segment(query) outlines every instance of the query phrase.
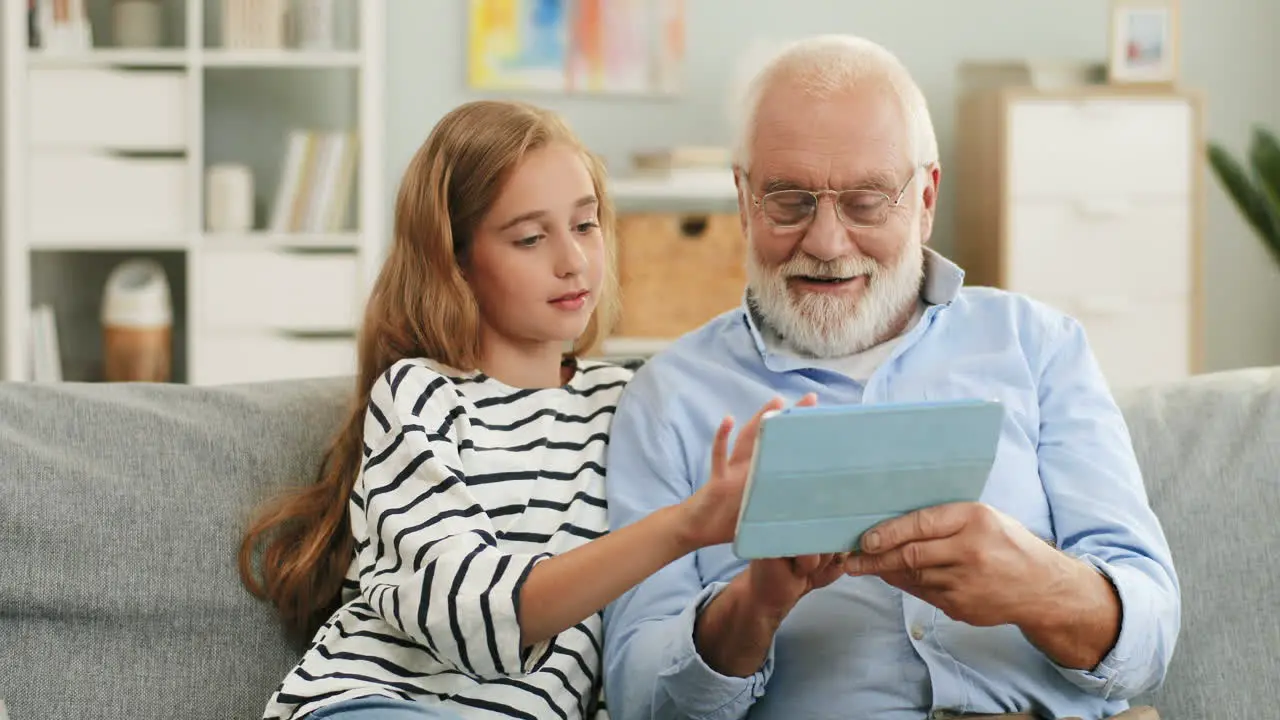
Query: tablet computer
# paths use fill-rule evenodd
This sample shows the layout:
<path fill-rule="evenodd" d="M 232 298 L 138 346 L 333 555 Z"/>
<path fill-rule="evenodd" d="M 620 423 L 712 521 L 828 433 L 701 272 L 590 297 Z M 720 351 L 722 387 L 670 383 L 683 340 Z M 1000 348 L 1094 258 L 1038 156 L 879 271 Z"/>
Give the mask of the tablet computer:
<path fill-rule="evenodd" d="M 947 503 L 979 500 L 995 459 L 1004 410 L 998 402 L 979 399 L 915 403 L 794 407 L 772 413 L 763 418 L 732 546 L 736 555 L 747 560 L 857 550 L 863 533 L 882 521 L 923 508 Z"/>

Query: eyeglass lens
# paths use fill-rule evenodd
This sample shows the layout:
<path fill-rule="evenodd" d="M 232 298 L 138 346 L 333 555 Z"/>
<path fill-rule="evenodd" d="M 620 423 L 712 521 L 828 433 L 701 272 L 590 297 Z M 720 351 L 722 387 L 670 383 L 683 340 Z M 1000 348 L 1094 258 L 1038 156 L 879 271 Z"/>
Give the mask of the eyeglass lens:
<path fill-rule="evenodd" d="M 884 194 L 875 191 L 857 190 L 849 190 L 839 193 L 836 202 L 837 212 L 843 222 L 857 226 L 874 227 L 883 224 L 887 218 L 889 200 Z M 799 190 L 784 190 L 768 194 L 762 201 L 762 207 L 767 217 L 776 224 L 782 226 L 797 225 L 808 221 L 815 212 L 817 200 L 811 193 Z"/>

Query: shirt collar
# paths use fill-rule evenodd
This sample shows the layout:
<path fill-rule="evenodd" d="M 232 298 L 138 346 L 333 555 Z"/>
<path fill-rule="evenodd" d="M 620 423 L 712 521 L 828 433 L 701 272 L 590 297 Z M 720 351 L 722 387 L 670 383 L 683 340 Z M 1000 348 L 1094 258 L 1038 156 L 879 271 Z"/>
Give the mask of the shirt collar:
<path fill-rule="evenodd" d="M 947 306 L 957 298 L 963 286 L 964 271 L 959 265 L 930 248 L 923 248 L 924 270 L 920 296 L 928 306 Z M 785 360 L 786 365 L 791 366 L 798 362 L 799 358 L 779 358 L 768 351 L 760 326 L 761 320 L 750 298 L 749 292 L 744 292 L 741 308 L 750 336 L 758 352 L 770 369 L 777 370 L 796 369 L 810 366 L 803 364 L 787 367 L 777 366 L 777 360 Z"/>

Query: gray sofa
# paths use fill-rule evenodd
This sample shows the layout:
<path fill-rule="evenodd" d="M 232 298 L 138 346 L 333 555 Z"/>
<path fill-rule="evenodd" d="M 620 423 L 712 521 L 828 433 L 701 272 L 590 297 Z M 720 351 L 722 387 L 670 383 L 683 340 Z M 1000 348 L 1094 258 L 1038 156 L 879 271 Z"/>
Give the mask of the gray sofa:
<path fill-rule="evenodd" d="M 345 380 L 295 382 L 211 389 L 147 385 L 0 385 L 0 694 L 12 720 L 56 718 L 254 718 L 295 657 L 267 607 L 253 600 L 239 585 L 233 559 L 248 508 L 279 488 L 313 478 L 322 447 L 344 408 Z M 1166 719 L 1279 717 L 1277 687 L 1280 682 L 1280 372 L 1279 368 L 1224 373 L 1121 394 L 1155 508 L 1165 524 L 1184 587 L 1184 627 L 1168 682 L 1152 699 Z"/>

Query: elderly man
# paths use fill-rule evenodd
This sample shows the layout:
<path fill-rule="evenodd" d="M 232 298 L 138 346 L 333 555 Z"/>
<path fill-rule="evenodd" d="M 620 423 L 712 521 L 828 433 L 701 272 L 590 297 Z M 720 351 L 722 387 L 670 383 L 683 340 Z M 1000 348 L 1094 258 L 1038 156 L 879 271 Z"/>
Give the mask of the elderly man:
<path fill-rule="evenodd" d="M 1033 300 L 992 289 L 962 287 L 962 270 L 925 246 L 933 229 L 940 177 L 937 144 L 923 95 L 903 67 L 885 50 L 856 38 L 824 37 L 793 44 L 761 70 L 748 91 L 735 171 L 742 227 L 749 240 L 749 284 L 743 305 L 679 340 L 640 369 L 617 409 L 609 451 L 608 503 L 614 529 L 687 497 L 707 479 L 711 433 L 725 413 L 745 418 L 771 397 L 818 393 L 822 405 L 997 397 L 1007 409 L 998 454 L 981 503 L 948 505 L 889 521 L 865 537 L 860 554 L 743 562 L 726 545 L 701 550 L 666 567 L 606 610 L 606 694 L 614 720 L 649 718 L 912 718 L 1002 714 L 1042 718 L 1104 718 L 1127 712 L 1128 700 L 1162 682 L 1180 625 L 1180 588 L 1161 527 L 1150 509 L 1125 424 L 1077 322 Z"/>

